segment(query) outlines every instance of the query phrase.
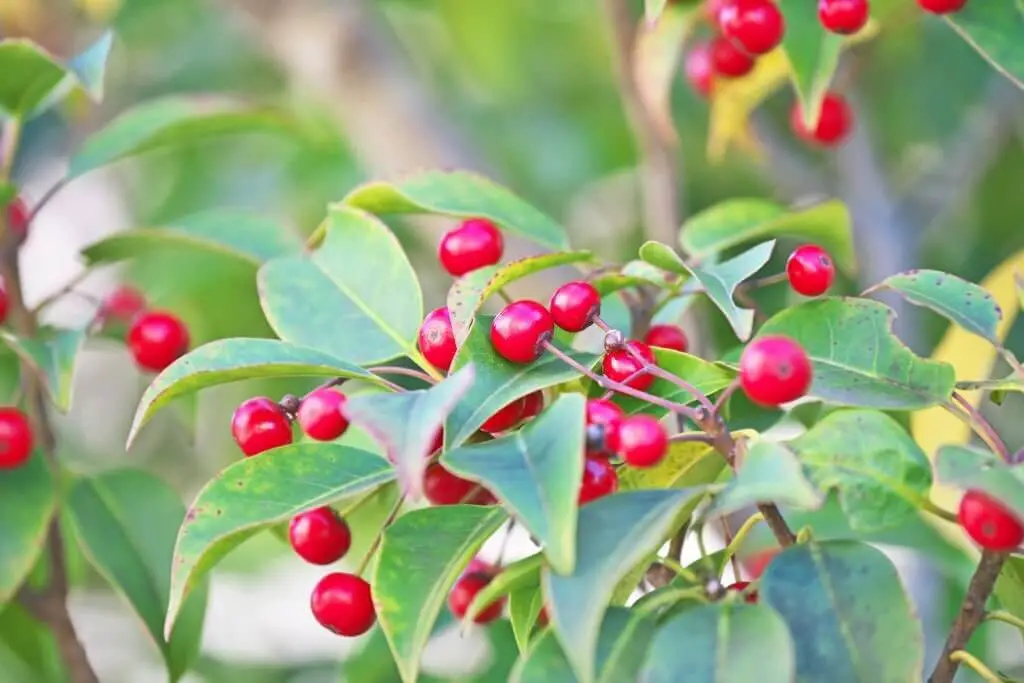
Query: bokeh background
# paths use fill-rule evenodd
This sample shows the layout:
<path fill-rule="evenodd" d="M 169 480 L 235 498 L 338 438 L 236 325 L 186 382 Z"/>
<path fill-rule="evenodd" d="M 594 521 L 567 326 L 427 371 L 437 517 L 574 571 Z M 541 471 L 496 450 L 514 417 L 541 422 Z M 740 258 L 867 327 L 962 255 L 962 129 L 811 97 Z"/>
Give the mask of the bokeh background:
<path fill-rule="evenodd" d="M 132 227 L 159 226 L 201 210 L 225 206 L 250 209 L 300 236 L 312 232 L 329 204 L 364 180 L 427 167 L 468 167 L 487 173 L 565 223 L 575 246 L 592 248 L 611 261 L 627 260 L 646 238 L 638 147 L 623 107 L 608 16 L 599 0 L 485 2 L 457 0 L 0 0 L 0 33 L 32 37 L 60 57 L 73 56 L 111 24 L 117 33 L 102 107 L 74 102 L 30 124 L 15 175 L 30 200 L 37 200 L 60 176 L 70 150 L 89 132 L 135 102 L 170 93 L 224 93 L 281 111 L 288 127 L 163 151 L 74 181 L 40 215 L 22 255 L 30 306 L 81 271 L 79 249 L 109 234 Z M 1024 243 L 1024 98 L 943 23 L 912 15 L 846 54 L 838 86 L 856 106 L 856 132 L 838 152 L 810 150 L 793 139 L 786 122 L 793 95 L 785 88 L 767 101 L 750 122 L 763 152 L 734 151 L 714 165 L 705 157 L 709 109 L 677 76 L 671 105 L 680 140 L 677 157 L 683 218 L 728 197 L 759 196 L 797 202 L 830 195 L 846 200 L 854 217 L 861 281 L 842 284 L 851 293 L 910 266 L 937 268 L 977 281 Z M 379 636 L 345 642 L 318 628 L 308 611 L 308 591 L 323 571 L 303 565 L 273 534 L 260 535 L 232 554 L 214 574 L 202 657 L 187 681 L 264 683 L 397 682 Z M 204 481 L 239 456 L 227 428 L 236 403 L 253 394 L 301 393 L 302 381 L 245 383 L 208 390 L 158 415 L 128 454 L 123 445 L 135 404 L 150 378 L 137 372 L 122 346 L 97 340 L 79 367 L 73 411 L 60 422 L 63 457 L 81 472 L 127 465 L 155 470 L 189 500 Z M 55 324 L 82 324 L 94 311 L 93 301 L 124 281 L 142 288 L 154 305 L 176 311 L 188 321 L 196 344 L 224 336 L 269 335 L 256 298 L 252 268 L 214 255 L 169 250 L 92 276 L 48 314 Z M 73 615 L 105 683 L 164 681 L 158 655 L 124 604 L 75 555 Z M 510 638 L 501 625 L 460 638 L 454 631 L 430 647 L 425 668 L 443 680 L 503 681 Z M 932 652 L 955 608 L 955 584 L 932 558 L 893 549 L 928 627 Z M 441 305 L 449 282 L 433 258 L 444 221 L 393 222 L 423 279 L 428 306 Z M 895 303 L 900 337 L 926 355 L 946 329 L 942 319 Z M 1001 407 L 983 406 L 1014 450 L 1024 445 L 1024 399 L 1011 395 Z M 995 626 L 983 628 L 992 662 L 1010 672 L 1024 660 L 1020 639 Z M 707 350 L 729 348 L 728 330 L 714 313 L 700 310 L 690 323 Z M 0 682 L 20 683 L 5 663 L 14 653 L 0 640 Z M 1016 324 L 1008 345 L 1023 355 L 1024 325 Z M 541 279 L 520 286 L 544 296 L 551 284 Z M 764 305 L 783 306 L 787 292 L 774 291 Z M 387 511 L 367 511 L 366 528 Z M 765 271 L 780 269 L 785 249 Z"/>

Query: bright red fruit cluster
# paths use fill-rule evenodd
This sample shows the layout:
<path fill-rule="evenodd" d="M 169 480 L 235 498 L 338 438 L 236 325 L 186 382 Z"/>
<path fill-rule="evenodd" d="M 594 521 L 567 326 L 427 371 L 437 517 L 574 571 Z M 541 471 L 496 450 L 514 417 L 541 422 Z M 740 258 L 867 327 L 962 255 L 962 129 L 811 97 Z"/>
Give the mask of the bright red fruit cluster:
<path fill-rule="evenodd" d="M 113 321 L 128 325 L 126 344 L 136 363 L 141 369 L 151 372 L 160 372 L 186 353 L 190 346 L 190 336 L 187 326 L 177 315 L 164 310 L 148 310 L 148 303 L 144 295 L 133 287 L 122 285 L 104 298 L 97 313 L 97 320 L 104 323 Z"/>

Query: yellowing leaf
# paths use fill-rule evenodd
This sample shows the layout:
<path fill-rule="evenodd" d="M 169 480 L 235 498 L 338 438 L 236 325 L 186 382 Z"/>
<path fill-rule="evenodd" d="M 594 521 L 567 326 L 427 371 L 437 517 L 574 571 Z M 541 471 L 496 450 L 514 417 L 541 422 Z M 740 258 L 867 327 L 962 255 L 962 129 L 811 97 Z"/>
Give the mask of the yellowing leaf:
<path fill-rule="evenodd" d="M 655 21 L 643 20 L 639 23 L 633 62 L 633 76 L 639 97 L 660 137 L 671 144 L 675 144 L 678 138 L 673 121 L 670 104 L 671 89 L 686 39 L 701 12 L 699 4 L 671 4 L 664 8 Z"/>

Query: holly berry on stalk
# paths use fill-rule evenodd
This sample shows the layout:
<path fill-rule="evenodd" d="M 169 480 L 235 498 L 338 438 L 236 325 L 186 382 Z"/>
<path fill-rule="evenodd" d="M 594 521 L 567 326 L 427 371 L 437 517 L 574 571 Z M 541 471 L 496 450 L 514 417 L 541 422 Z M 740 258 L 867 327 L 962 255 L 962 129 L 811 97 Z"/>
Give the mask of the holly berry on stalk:
<path fill-rule="evenodd" d="M 818 0 L 818 12 L 819 20 L 823 27 L 830 32 L 842 35 L 850 35 L 858 32 L 867 24 L 869 17 L 869 0 Z"/>
<path fill-rule="evenodd" d="M 247 400 L 238 406 L 232 418 L 231 425 L 232 436 L 245 455 L 249 457 L 292 443 L 293 435 L 290 420 L 282 407 L 268 397 L 255 397 Z"/>
<path fill-rule="evenodd" d="M 793 401 L 805 395 L 812 382 L 812 369 L 810 361 L 804 349 L 793 339 L 783 336 L 764 336 L 751 341 L 744 349 L 740 358 L 740 385 L 750 400 L 759 405 L 772 407 Z"/>
<path fill-rule="evenodd" d="M 684 331 L 678 326 L 667 324 L 655 324 L 650 327 L 644 338 L 644 342 L 650 346 L 674 350 L 681 352 L 686 352 L 688 348 L 688 339 Z"/>
<path fill-rule="evenodd" d="M 359 636 L 370 630 L 376 621 L 376 616 L 370 584 L 355 574 L 337 572 L 326 575 L 317 583 L 312 592 L 310 605 L 313 615 L 321 625 L 338 635 L 349 637 Z"/>
<path fill-rule="evenodd" d="M 668 447 L 668 437 L 663 427 L 657 419 L 649 415 L 641 415 L 626 417 L 622 422 L 619 429 L 619 446 L 618 453 L 627 465 L 640 468 L 651 467 L 658 464 L 666 455 Z"/>
<path fill-rule="evenodd" d="M 835 267 L 833 261 L 827 251 L 816 245 L 803 245 L 794 250 L 787 260 L 786 267 L 787 278 L 793 290 L 802 295 L 810 297 L 819 296 L 827 291 L 835 279 Z"/>
<path fill-rule="evenodd" d="M 852 128 L 853 122 L 853 113 L 844 97 L 834 93 L 827 93 L 822 101 L 819 117 L 817 123 L 813 129 L 809 128 L 804 120 L 801 106 L 799 102 L 794 103 L 790 116 L 790 124 L 795 134 L 806 142 L 823 147 L 833 147 L 844 141 Z"/>
<path fill-rule="evenodd" d="M 352 537 L 348 524 L 331 508 L 327 506 L 301 513 L 292 519 L 289 526 L 289 541 L 294 551 L 302 558 L 311 564 L 326 565 L 340 560 L 348 551 L 351 545 Z"/>
<path fill-rule="evenodd" d="M 1024 527 L 1017 515 L 1001 502 L 981 491 L 969 490 L 962 497 L 958 511 L 958 521 L 971 538 L 982 548 L 996 552 L 1008 552 L 1020 546 L 1024 538 Z"/>
<path fill-rule="evenodd" d="M 417 348 L 432 365 L 443 372 L 448 372 L 457 351 L 457 346 L 451 321 L 449 309 L 445 307 L 440 307 L 427 314 L 419 330 L 417 340 Z"/>
<path fill-rule="evenodd" d="M 523 419 L 525 404 L 524 399 L 520 398 L 511 402 L 500 409 L 484 422 L 480 429 L 489 434 L 495 434 L 506 431 L 517 424 Z"/>
<path fill-rule="evenodd" d="M 963 9 L 966 5 L 968 0 L 917 0 L 917 3 L 921 9 L 934 14 L 947 14 L 957 12 Z M 987 0 L 980 0 L 984 2 Z"/>
<path fill-rule="evenodd" d="M 100 316 L 105 319 L 114 319 L 127 323 L 131 322 L 135 317 L 143 312 L 147 306 L 147 301 L 144 294 L 130 285 L 121 285 L 103 299 L 100 311 Z"/>
<path fill-rule="evenodd" d="M 30 212 L 26 203 L 21 196 L 16 196 L 6 206 L 5 220 L 6 226 L 16 238 L 18 242 L 23 241 L 27 236 L 29 226 Z"/>
<path fill-rule="evenodd" d="M 189 332 L 182 320 L 173 314 L 165 311 L 148 311 L 135 318 L 127 334 L 127 345 L 136 362 L 142 369 L 154 372 L 162 371 L 187 352 L 190 342 Z"/>
<path fill-rule="evenodd" d="M 493 579 L 492 575 L 482 572 L 469 572 L 464 574 L 457 580 L 448 597 L 448 605 L 451 612 L 456 618 L 461 620 L 466 616 L 469 607 L 479 592 L 485 588 Z M 505 598 L 501 597 L 488 605 L 473 617 L 473 621 L 478 624 L 487 624 L 499 618 L 504 608 Z"/>
<path fill-rule="evenodd" d="M 571 332 L 579 332 L 589 327 L 600 313 L 601 305 L 600 295 L 596 288 L 588 282 L 582 281 L 575 281 L 564 284 L 555 291 L 549 303 L 550 313 L 554 323 L 564 330 Z"/>
<path fill-rule="evenodd" d="M 458 277 L 480 268 L 496 264 L 501 260 L 504 245 L 501 230 L 492 222 L 483 218 L 470 218 L 444 234 L 439 244 L 438 255 L 440 263 L 449 274 Z"/>
<path fill-rule="evenodd" d="M 649 373 L 635 374 L 647 366 L 656 364 L 655 358 L 649 346 L 642 342 L 632 340 L 627 342 L 620 348 L 611 350 L 605 353 L 602 364 L 603 374 L 611 380 L 624 383 L 628 386 L 641 391 L 646 390 L 654 381 L 655 377 Z"/>
<path fill-rule="evenodd" d="M 493 495 L 479 484 L 462 478 L 449 471 L 439 463 L 435 462 L 429 465 L 424 473 L 423 486 L 424 497 L 431 503 L 437 506 L 463 504 L 488 505 L 495 503 Z"/>
<path fill-rule="evenodd" d="M 607 454 L 617 452 L 619 447 L 619 429 L 625 413 L 618 405 L 607 399 L 591 399 L 586 402 L 585 413 L 585 423 L 588 429 L 592 427 L 601 427 L 599 443 L 587 444 L 587 455 L 593 455 Z"/>
<path fill-rule="evenodd" d="M 772 0 L 733 0 L 724 4 L 718 14 L 718 21 L 724 37 L 736 43 L 748 54 L 757 56 L 769 52 L 781 43 L 785 28 L 785 21 L 781 12 Z"/>
<path fill-rule="evenodd" d="M 342 436 L 348 430 L 349 422 L 344 413 L 345 395 L 328 387 L 322 387 L 315 390 L 303 399 L 296 414 L 297 421 L 305 434 L 313 439 L 321 441 L 332 441 Z"/>
<path fill-rule="evenodd" d="M 13 406 L 0 407 L 0 470 L 9 470 L 16 469 L 24 465 L 30 459 L 34 444 L 34 437 L 31 425 L 26 415 L 20 410 Z"/>
<path fill-rule="evenodd" d="M 553 337 L 554 322 L 547 308 L 533 300 L 519 300 L 508 304 L 492 321 L 490 337 L 493 346 L 498 354 L 510 362 L 524 364 L 532 362 L 542 354 L 546 343 Z"/>
<path fill-rule="evenodd" d="M 711 62 L 715 75 L 727 78 L 739 78 L 749 73 L 753 68 L 755 63 L 754 58 L 745 53 L 735 46 L 724 36 L 717 36 L 711 42 L 709 48 Z"/>
<path fill-rule="evenodd" d="M 602 497 L 615 493 L 618 487 L 618 476 L 616 470 L 606 456 L 586 456 L 584 460 L 584 468 L 578 498 L 578 504 L 582 505 Z"/>

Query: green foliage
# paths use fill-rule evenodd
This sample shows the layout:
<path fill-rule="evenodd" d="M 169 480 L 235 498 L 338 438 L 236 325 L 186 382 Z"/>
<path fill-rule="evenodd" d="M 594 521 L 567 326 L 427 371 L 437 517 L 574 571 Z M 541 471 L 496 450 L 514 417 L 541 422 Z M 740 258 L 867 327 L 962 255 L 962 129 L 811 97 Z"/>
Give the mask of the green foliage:
<path fill-rule="evenodd" d="M 0 110 L 8 116 L 18 119 L 28 119 L 38 116 L 67 96 L 76 91 L 84 92 L 97 101 L 102 97 L 106 60 L 112 44 L 113 34 L 108 32 L 89 48 L 67 64 L 61 64 L 41 48 L 28 40 L 13 39 L 0 41 L 0 73 L 6 74 L 0 89 Z"/>
<path fill-rule="evenodd" d="M 945 19 L 963 38 L 1001 73 L 1011 80 L 1020 88 L 1024 88 L 1024 53 L 1020 47 L 1024 38 L 1024 9 L 1019 2 L 992 3 L 988 2 L 973 2 L 967 4 L 961 11 Z"/>
<path fill-rule="evenodd" d="M 766 500 L 807 509 L 817 509 L 824 501 L 824 497 L 808 480 L 796 455 L 782 444 L 761 440 L 750 446 L 737 468 L 736 475 L 714 499 L 708 513 L 729 514 Z"/>
<path fill-rule="evenodd" d="M 16 353 L 32 371 L 44 378 L 44 385 L 51 401 L 57 409 L 66 412 L 70 407 L 71 403 L 75 364 L 85 340 L 86 334 L 84 330 L 61 330 L 51 328 L 39 331 L 36 338 L 22 339 L 5 332 L 0 332 L 0 339 Z"/>
<path fill-rule="evenodd" d="M 984 492 L 1013 510 L 1019 515 L 1024 516 L 1024 464 L 1009 464 L 990 452 L 971 447 L 948 445 L 940 449 L 936 459 L 936 476 L 940 482 L 965 490 L 976 490 Z"/>
<path fill-rule="evenodd" d="M 14 596 L 42 553 L 48 527 L 57 505 L 55 486 L 51 473 L 41 455 L 37 451 L 26 465 L 13 472 L 0 472 L 0 559 L 0 604 L 5 604 Z"/>

